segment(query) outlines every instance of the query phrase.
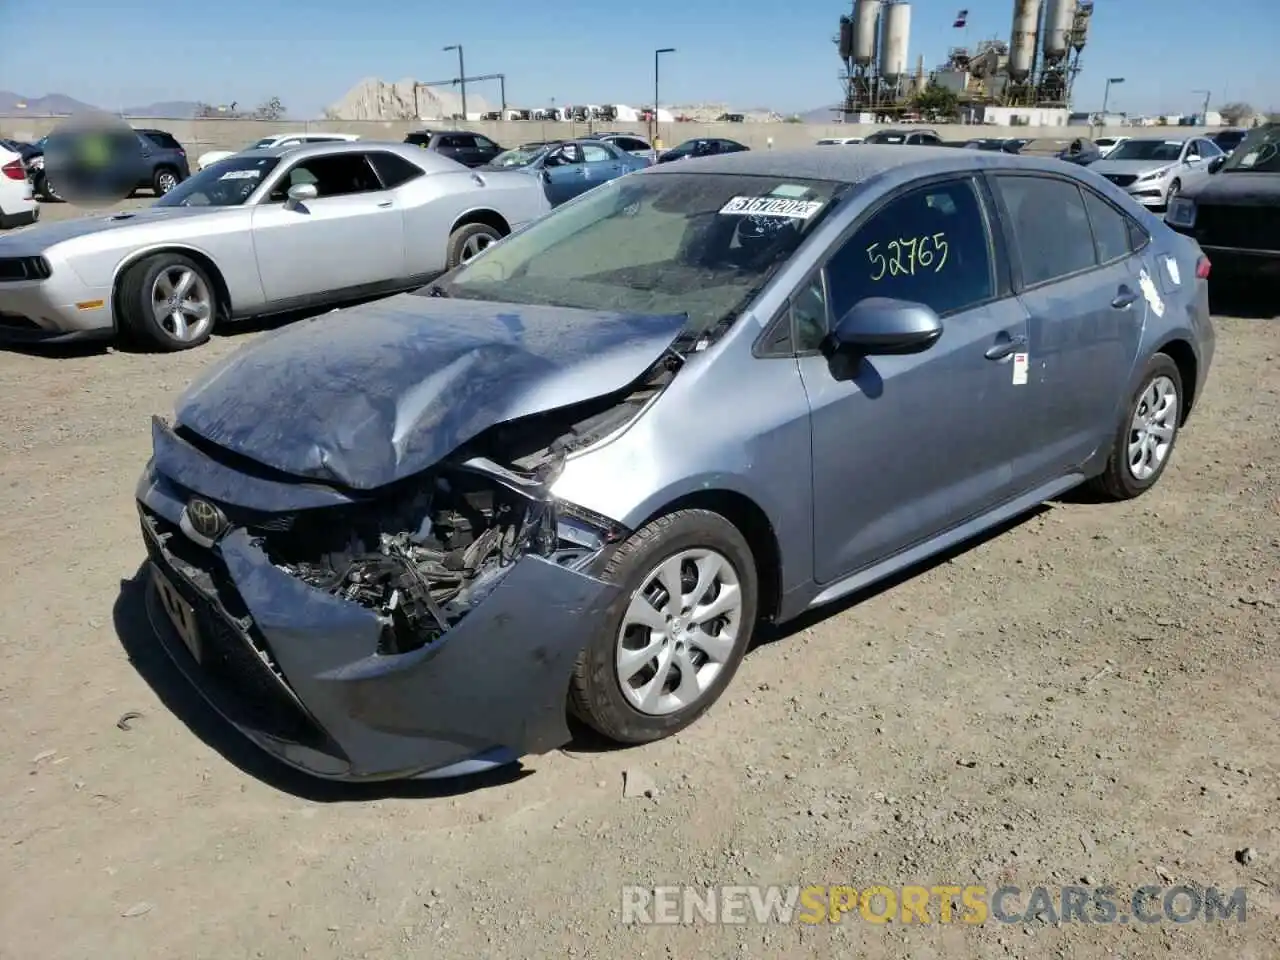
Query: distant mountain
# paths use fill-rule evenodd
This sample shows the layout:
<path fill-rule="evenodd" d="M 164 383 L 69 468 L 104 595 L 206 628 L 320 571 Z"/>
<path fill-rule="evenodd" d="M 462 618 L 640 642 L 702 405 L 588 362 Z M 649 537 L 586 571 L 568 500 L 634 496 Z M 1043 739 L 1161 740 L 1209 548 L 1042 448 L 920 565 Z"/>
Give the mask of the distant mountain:
<path fill-rule="evenodd" d="M 64 95 L 55 93 L 37 97 L 29 97 L 10 91 L 0 90 L 0 115 L 11 116 L 49 116 L 68 115 L 96 111 L 98 108 Z"/>
<path fill-rule="evenodd" d="M 62 94 L 49 94 L 39 97 L 29 97 L 10 91 L 0 90 L 0 116 L 24 116 L 39 117 L 72 115 L 89 112 L 99 112 L 104 109 Z M 165 101 L 147 105 L 126 108 L 123 112 L 125 116 L 147 118 L 190 119 L 194 117 L 199 106 L 195 101 Z"/>

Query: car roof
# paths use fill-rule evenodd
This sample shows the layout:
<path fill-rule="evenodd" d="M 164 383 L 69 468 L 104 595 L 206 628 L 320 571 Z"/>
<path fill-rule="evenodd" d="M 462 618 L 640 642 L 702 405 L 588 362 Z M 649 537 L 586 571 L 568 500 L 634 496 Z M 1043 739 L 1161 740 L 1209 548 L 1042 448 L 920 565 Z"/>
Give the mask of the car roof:
<path fill-rule="evenodd" d="M 985 169 L 1028 169 L 1061 174 L 1074 168 L 1054 158 L 1025 157 L 1001 152 L 964 151 L 948 147 L 907 145 L 851 144 L 843 151 L 822 151 L 815 146 L 796 149 L 749 151 L 698 158 L 674 165 L 659 165 L 642 170 L 641 175 L 671 175 L 689 173 L 740 175 L 821 180 L 848 183 L 860 183 L 891 170 L 903 168 L 918 176 Z"/>
<path fill-rule="evenodd" d="M 400 142 L 359 140 L 355 141 L 336 141 L 285 146 L 274 146 L 244 151 L 236 154 L 237 158 L 287 157 L 304 159 L 315 156 L 346 153 L 360 153 L 372 150 L 394 153 L 407 159 L 429 172 L 444 172 L 455 171 L 462 166 L 455 161 L 433 152 Z"/>

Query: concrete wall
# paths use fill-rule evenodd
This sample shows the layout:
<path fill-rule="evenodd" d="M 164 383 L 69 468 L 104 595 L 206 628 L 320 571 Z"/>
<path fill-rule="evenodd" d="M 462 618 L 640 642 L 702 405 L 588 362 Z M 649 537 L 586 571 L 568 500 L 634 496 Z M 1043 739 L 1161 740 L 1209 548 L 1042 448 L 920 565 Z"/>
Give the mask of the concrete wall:
<path fill-rule="evenodd" d="M 407 132 L 429 126 L 439 128 L 446 125 L 407 121 L 330 121 L 284 122 L 210 119 L 192 120 L 141 118 L 129 121 L 135 126 L 168 130 L 194 155 L 213 149 L 239 150 L 263 136 L 285 132 L 328 131 L 359 134 L 363 139 L 401 141 Z M 709 136 L 732 138 L 755 149 L 768 148 L 770 137 L 774 148 L 807 146 L 824 137 L 863 136 L 883 127 L 853 124 L 741 123 L 683 123 L 661 124 L 660 137 L 667 148 L 689 138 Z M 461 125 L 509 146 L 531 141 L 582 136 L 595 130 L 628 131 L 643 135 L 648 132 L 644 123 L 585 124 L 544 122 L 474 123 Z M 946 140 L 960 140 L 978 137 L 1065 137 L 1089 133 L 1085 127 L 1015 127 L 940 125 L 930 127 Z M 64 118 L 22 117 L 0 117 L 0 135 L 29 139 L 39 138 L 62 122 Z M 1184 137 L 1205 132 L 1200 128 L 1183 127 L 1121 128 L 1107 129 L 1109 135 L 1126 135 Z M 1094 136 L 1103 136 L 1102 130 L 1094 130 Z"/>

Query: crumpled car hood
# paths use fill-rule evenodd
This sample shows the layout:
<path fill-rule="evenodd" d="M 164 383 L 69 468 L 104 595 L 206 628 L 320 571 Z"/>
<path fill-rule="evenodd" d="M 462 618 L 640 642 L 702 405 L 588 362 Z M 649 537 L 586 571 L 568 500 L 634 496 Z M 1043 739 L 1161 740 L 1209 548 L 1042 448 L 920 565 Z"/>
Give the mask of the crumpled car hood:
<path fill-rule="evenodd" d="M 491 426 L 593 399 L 623 389 L 641 377 L 670 347 L 686 323 L 686 317 L 637 315 L 403 295 L 356 308 L 330 313 L 279 330 L 242 349 L 193 383 L 177 403 L 177 424 L 232 452 L 292 475 L 361 490 L 378 488 L 426 469 Z"/>

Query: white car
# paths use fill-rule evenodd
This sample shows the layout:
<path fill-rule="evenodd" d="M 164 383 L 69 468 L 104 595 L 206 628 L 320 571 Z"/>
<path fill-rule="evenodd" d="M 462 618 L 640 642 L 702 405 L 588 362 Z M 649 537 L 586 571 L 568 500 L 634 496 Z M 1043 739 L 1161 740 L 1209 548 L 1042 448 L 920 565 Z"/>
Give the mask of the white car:
<path fill-rule="evenodd" d="M 1097 138 L 1094 142 L 1098 148 L 1102 158 L 1106 158 L 1109 154 L 1122 144 L 1132 138 L 1128 136 L 1117 136 L 1115 137 L 1103 137 Z"/>
<path fill-rule="evenodd" d="M 38 219 L 39 210 L 21 155 L 4 147 L 0 147 L 0 229 L 8 229 L 33 223 Z"/>
<path fill-rule="evenodd" d="M 360 140 L 359 134 L 327 133 L 299 133 L 279 134 L 262 138 L 248 146 L 243 150 L 267 149 L 278 147 L 296 146 L 303 144 L 330 142 L 348 142 Z M 197 157 L 197 169 L 203 169 L 217 162 L 242 151 L 209 151 Z"/>
<path fill-rule="evenodd" d="M 847 145 L 860 144 L 865 142 L 865 137 L 847 137 L 825 138 L 817 141 L 817 145 Z"/>

